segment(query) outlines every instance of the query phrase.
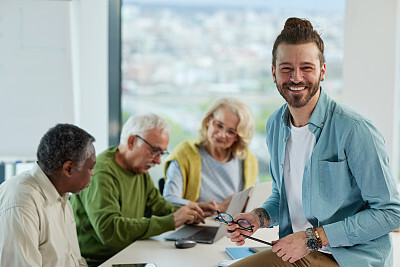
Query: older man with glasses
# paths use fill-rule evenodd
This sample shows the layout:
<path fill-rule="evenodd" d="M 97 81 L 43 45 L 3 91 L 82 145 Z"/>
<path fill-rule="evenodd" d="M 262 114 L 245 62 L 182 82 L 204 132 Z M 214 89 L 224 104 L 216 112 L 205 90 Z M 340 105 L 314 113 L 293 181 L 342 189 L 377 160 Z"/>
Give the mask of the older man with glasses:
<path fill-rule="evenodd" d="M 148 171 L 151 167 L 161 163 L 161 157 L 168 154 L 166 150 L 169 142 L 169 127 L 167 122 L 159 116 L 152 114 L 144 114 L 130 117 L 123 127 L 119 146 L 110 147 L 98 156 L 91 185 L 88 189 L 71 199 L 72 206 L 75 214 L 79 242 L 82 254 L 86 259 L 89 265 L 98 265 L 114 255 L 137 239 L 143 239 L 160 234 L 166 231 L 173 230 L 185 223 L 204 222 L 204 215 L 201 209 L 196 206 L 192 207 L 186 206 L 181 207 L 173 205 L 165 200 L 154 185 Z"/>

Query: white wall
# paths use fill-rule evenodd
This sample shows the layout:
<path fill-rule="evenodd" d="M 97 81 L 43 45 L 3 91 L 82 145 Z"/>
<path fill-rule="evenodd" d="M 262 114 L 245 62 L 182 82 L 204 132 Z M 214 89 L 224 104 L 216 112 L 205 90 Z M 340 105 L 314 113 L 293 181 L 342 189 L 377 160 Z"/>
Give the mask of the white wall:
<path fill-rule="evenodd" d="M 74 111 L 74 120 L 75 124 L 83 128 L 96 138 L 95 147 L 97 155 L 108 147 L 108 135 L 109 131 L 108 126 L 108 0 L 72 0 L 72 36 L 73 58 Z"/>
<path fill-rule="evenodd" d="M 96 138 L 95 148 L 98 152 L 108 147 L 108 7 L 108 0 L 83 0 L 61 1 L 31 0 L 0 0 L 0 101 L 0 161 L 9 162 L 20 160 L 35 160 L 37 146 L 45 131 L 57 123 L 73 123 L 85 129 Z"/>
<path fill-rule="evenodd" d="M 0 7 L 0 128 L 0 161 L 35 160 L 38 143 L 44 132 L 57 123 L 73 123 L 72 67 L 71 56 L 72 51 L 70 30 L 71 26 L 70 16 L 71 12 L 70 2 L 64 1 L 0 0 Z"/>
<path fill-rule="evenodd" d="M 23 0 L 1 0 L 0 5 L 0 47 L 4 49 L 0 50 L 0 84 L 4 85 L 8 81 L 7 86 L 0 86 L 2 103 L 0 108 L 6 109 L 0 113 L 1 130 L 0 135 L 0 161 L 11 162 L 18 160 L 35 160 L 36 148 L 41 137 L 48 128 L 60 122 L 74 123 L 87 131 L 96 138 L 95 146 L 97 154 L 108 148 L 108 4 L 109 0 L 83 0 L 61 1 Z M 6 164 L 6 179 L 28 168 L 30 164 Z M 26 79 L 36 74 L 35 84 Z M 28 86 L 20 86 L 21 82 L 28 83 Z M 24 45 L 22 46 L 20 36 L 23 36 Z M 29 147 L 20 141 L 28 141 Z M 20 66 L 14 72 L 14 65 Z M 2 75 L 9 80 L 1 79 Z M 57 56 L 62 59 L 53 60 Z M 6 60 L 9 56 L 14 60 Z M 48 84 L 55 79 L 54 84 Z M 15 107 L 18 112 L 12 112 Z M 13 148 L 7 151 L 5 147 Z"/>
<path fill-rule="evenodd" d="M 347 0 L 346 5 L 345 30 L 344 65 L 343 81 L 344 85 L 343 102 L 359 111 L 371 119 L 384 136 L 389 154 L 393 173 L 397 178 L 399 167 L 399 109 L 400 87 L 399 83 L 400 67 L 400 0 Z"/>

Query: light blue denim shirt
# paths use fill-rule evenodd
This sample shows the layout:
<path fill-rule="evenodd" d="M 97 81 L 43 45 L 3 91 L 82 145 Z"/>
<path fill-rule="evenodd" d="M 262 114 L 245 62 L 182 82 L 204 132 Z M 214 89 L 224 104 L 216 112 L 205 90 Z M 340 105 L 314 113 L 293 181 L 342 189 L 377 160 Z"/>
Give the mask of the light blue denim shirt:
<path fill-rule="evenodd" d="M 369 120 L 349 108 L 334 101 L 322 90 L 319 99 L 310 119 L 308 128 L 316 136 L 316 144 L 313 152 L 304 169 L 302 198 L 305 216 L 309 222 L 315 226 L 323 226 L 330 244 L 327 248 L 331 251 L 340 266 L 385 266 L 392 267 L 393 262 L 391 232 L 400 228 L 400 199 L 389 164 L 389 160 L 383 137 Z M 290 134 L 289 122 L 290 116 L 286 103 L 269 118 L 266 128 L 267 136 L 266 140 L 271 158 L 270 163 L 270 170 L 273 182 L 272 194 L 262 206 L 267 211 L 271 218 L 271 227 L 279 225 L 280 238 L 292 233 L 291 221 L 288 208 L 283 177 L 286 142 Z"/>

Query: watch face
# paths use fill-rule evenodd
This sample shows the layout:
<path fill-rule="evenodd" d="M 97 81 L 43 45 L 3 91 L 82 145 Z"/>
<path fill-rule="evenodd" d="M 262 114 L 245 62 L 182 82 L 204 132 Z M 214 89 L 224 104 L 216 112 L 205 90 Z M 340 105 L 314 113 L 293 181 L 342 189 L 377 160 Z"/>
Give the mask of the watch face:
<path fill-rule="evenodd" d="M 319 243 L 317 239 L 313 239 L 314 238 L 310 239 L 307 239 L 306 244 L 306 246 L 309 250 L 314 251 L 312 250 L 317 250 L 319 247 Z"/>

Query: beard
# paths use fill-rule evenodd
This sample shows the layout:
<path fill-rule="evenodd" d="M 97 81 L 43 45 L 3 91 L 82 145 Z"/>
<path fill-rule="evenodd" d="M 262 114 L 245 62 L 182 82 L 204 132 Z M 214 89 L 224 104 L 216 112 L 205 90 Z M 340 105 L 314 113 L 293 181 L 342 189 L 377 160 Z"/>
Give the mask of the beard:
<path fill-rule="evenodd" d="M 290 107 L 295 108 L 301 108 L 307 105 L 312 98 L 313 98 L 320 88 L 320 79 L 315 83 L 302 83 L 296 84 L 291 82 L 289 83 L 283 83 L 280 87 L 276 82 L 276 86 L 278 90 L 281 95 L 285 100 Z M 306 93 L 296 94 L 290 93 L 288 88 L 290 87 L 294 87 L 296 86 L 302 86 L 306 87 L 307 92 Z"/>

